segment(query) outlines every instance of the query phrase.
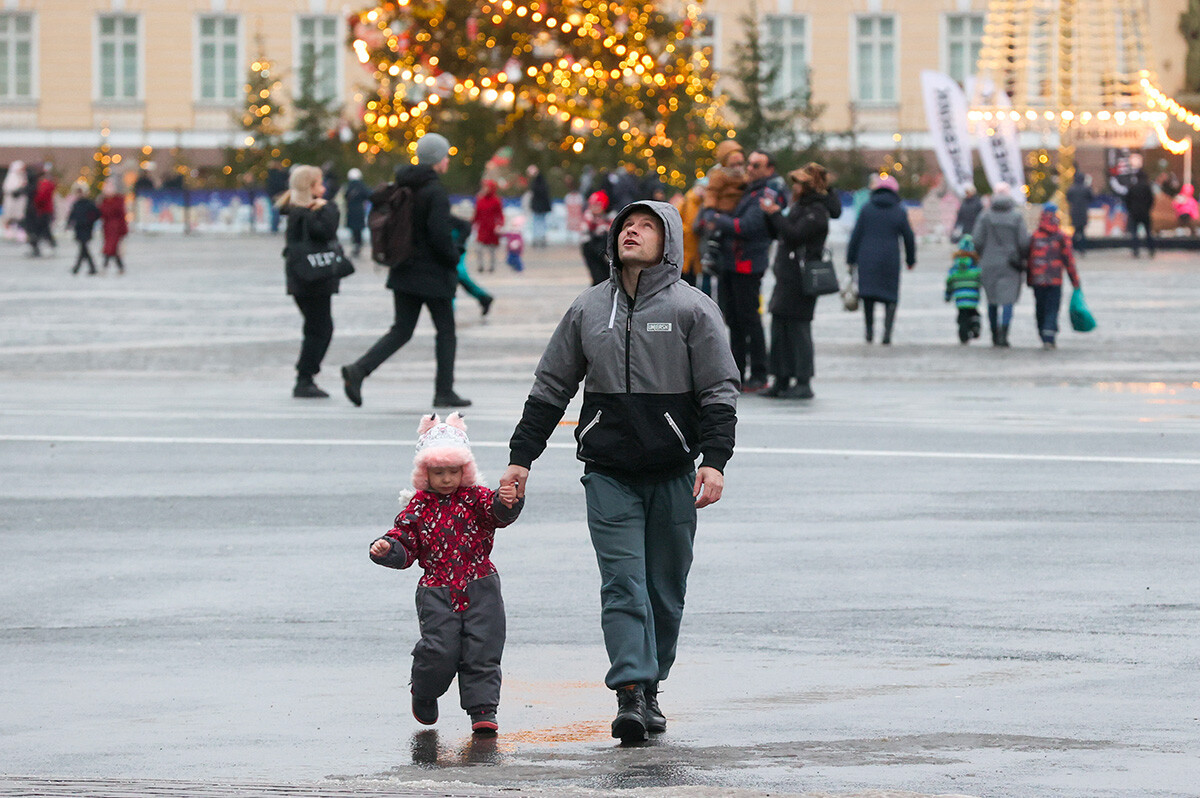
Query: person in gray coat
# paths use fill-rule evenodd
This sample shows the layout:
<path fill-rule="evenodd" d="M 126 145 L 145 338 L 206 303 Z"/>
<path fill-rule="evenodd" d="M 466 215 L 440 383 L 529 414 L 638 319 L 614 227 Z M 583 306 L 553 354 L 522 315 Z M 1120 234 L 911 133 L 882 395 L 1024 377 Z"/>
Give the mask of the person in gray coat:
<path fill-rule="evenodd" d="M 900 268 L 900 240 L 904 243 L 906 264 L 908 269 L 914 268 L 916 260 L 915 236 L 900 198 L 898 181 L 890 175 L 876 180 L 868 203 L 861 209 L 852 232 L 847 251 L 847 262 L 852 270 L 857 270 L 860 297 L 864 311 L 865 339 L 868 343 L 873 342 L 875 303 L 883 302 L 885 310 L 882 344 L 890 344 L 899 294 Z"/>
<path fill-rule="evenodd" d="M 584 485 L 589 529 L 601 574 L 601 625 L 611 665 L 604 682 L 617 693 L 618 707 L 611 734 L 623 740 L 639 740 L 667 729 L 657 690 L 674 663 L 699 509 L 720 500 L 724 484 L 723 469 L 733 453 L 739 378 L 719 308 L 709 297 L 680 279 L 683 256 L 682 222 L 679 212 L 666 202 L 637 201 L 618 212 L 608 238 L 610 279 L 584 291 L 571 305 L 552 336 L 535 372 L 535 381 L 510 442 L 510 464 L 500 480 L 501 486 L 516 484 L 518 496 L 523 498 L 531 464 L 542 453 L 582 381 L 585 389 L 576 433 L 577 457 L 585 463 Z"/>
<path fill-rule="evenodd" d="M 1009 347 L 1008 336 L 1014 304 L 1018 301 L 1029 249 L 1030 235 L 1022 216 L 1017 209 L 1008 184 L 1000 183 L 995 187 L 990 207 L 977 220 L 973 233 L 974 242 L 980 257 L 981 281 L 988 303 L 988 314 L 993 346 Z"/>

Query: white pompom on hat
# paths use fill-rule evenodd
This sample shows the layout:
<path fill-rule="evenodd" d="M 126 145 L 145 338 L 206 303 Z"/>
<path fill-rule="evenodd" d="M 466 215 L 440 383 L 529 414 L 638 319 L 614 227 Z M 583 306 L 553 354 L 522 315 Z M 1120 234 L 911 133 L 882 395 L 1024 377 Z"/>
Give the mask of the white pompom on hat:
<path fill-rule="evenodd" d="M 414 489 L 421 491 L 430 490 L 427 468 L 461 466 L 463 470 L 461 486 L 477 485 L 479 478 L 477 468 L 466 431 L 466 425 L 461 415 L 454 411 L 442 422 L 436 414 L 423 417 L 419 426 L 412 482 Z"/>

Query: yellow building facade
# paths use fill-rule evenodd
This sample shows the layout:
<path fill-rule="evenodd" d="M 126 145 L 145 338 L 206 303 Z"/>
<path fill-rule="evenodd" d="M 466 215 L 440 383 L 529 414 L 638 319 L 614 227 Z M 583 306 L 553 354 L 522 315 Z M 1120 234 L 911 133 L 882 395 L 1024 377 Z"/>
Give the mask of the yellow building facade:
<path fill-rule="evenodd" d="M 193 163 L 218 163 L 226 147 L 238 145 L 245 137 L 237 119 L 245 105 L 244 85 L 253 59 L 266 56 L 282 85 L 280 102 L 289 105 L 306 62 L 313 65 L 317 91 L 341 106 L 348 121 L 358 113 L 372 80 L 346 45 L 346 19 L 363 4 L 315 0 L 0 0 L 0 164 L 17 158 L 59 160 L 65 169 L 88 162 L 103 140 L 127 162 L 168 151 L 186 152 Z M 925 68 L 943 71 L 962 81 L 971 75 L 984 32 L 988 0 L 756 0 L 706 0 L 697 44 L 711 46 L 723 92 L 739 90 L 729 72 L 746 38 L 745 17 L 756 9 L 760 34 L 782 54 L 778 92 L 790 94 L 808 85 L 813 102 L 826 107 L 818 126 L 830 132 L 856 131 L 859 147 L 891 150 L 899 136 L 906 146 L 923 149 L 927 138 L 919 75 Z M 1145 0 L 1152 70 L 1170 94 L 1182 88 L 1185 43 L 1177 28 L 1188 0 Z"/>

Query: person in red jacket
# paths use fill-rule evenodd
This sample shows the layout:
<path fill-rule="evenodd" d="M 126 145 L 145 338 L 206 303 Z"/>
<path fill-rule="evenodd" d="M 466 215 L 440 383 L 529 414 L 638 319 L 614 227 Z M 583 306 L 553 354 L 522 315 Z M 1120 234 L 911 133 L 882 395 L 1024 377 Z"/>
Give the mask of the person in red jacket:
<path fill-rule="evenodd" d="M 482 189 L 476 198 L 474 214 L 472 222 L 476 235 L 478 271 L 485 272 L 485 259 L 488 272 L 494 272 L 500 244 L 498 230 L 504 225 L 504 215 L 502 202 L 497 193 L 497 183 L 493 180 L 485 179 L 482 184 Z"/>
<path fill-rule="evenodd" d="M 1058 318 L 1062 295 L 1063 271 L 1067 271 L 1072 286 L 1079 289 L 1080 281 L 1076 268 L 1071 239 L 1060 228 L 1056 205 L 1051 203 L 1044 206 L 1038 227 L 1031 237 L 1027 276 L 1027 283 L 1033 290 L 1035 297 L 1035 312 L 1039 333 L 1044 349 L 1055 349 L 1058 329 Z"/>
<path fill-rule="evenodd" d="M 56 249 L 57 245 L 52 232 L 52 226 L 55 214 L 55 198 L 57 185 L 48 166 L 36 181 L 31 179 L 29 183 L 32 192 L 30 204 L 27 213 L 27 237 L 32 249 L 31 255 L 37 258 L 41 254 L 39 244 L 43 239 Z"/>
<path fill-rule="evenodd" d="M 121 243 L 128 231 L 124 198 L 118 191 L 113 181 L 109 180 L 104 183 L 101 190 L 102 198 L 99 208 L 103 234 L 103 246 L 102 253 L 104 257 L 102 268 L 106 271 L 111 261 L 115 260 L 119 275 L 125 273 L 125 267 L 120 253 Z"/>
<path fill-rule="evenodd" d="M 512 483 L 494 491 L 479 483 L 480 478 L 461 414 L 451 413 L 443 422 L 433 413 L 419 423 L 411 491 L 400 494 L 405 505 L 388 533 L 372 542 L 369 551 L 374 563 L 401 570 L 417 563 L 425 571 L 418 584 L 416 600 L 421 637 L 413 651 L 411 690 L 413 715 L 421 724 L 432 725 L 438 720 L 438 702 L 457 674 L 461 707 L 470 715 L 474 734 L 496 733 L 501 681 L 501 660 L 505 639 L 505 616 L 498 573 L 490 558 L 496 530 L 515 522 L 524 504 Z"/>

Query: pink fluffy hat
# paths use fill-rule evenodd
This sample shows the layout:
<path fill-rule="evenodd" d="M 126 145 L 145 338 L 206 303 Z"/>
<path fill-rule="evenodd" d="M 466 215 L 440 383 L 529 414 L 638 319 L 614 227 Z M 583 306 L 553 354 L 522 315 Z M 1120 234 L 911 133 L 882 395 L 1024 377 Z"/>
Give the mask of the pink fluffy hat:
<path fill-rule="evenodd" d="M 447 467 L 459 466 L 463 468 L 461 486 L 477 485 L 479 477 L 475 460 L 471 450 L 464 420 L 459 413 L 453 412 L 442 422 L 436 414 L 423 417 L 418 428 L 418 435 L 412 480 L 413 487 L 420 492 L 430 490 L 427 469 L 431 467 Z"/>

